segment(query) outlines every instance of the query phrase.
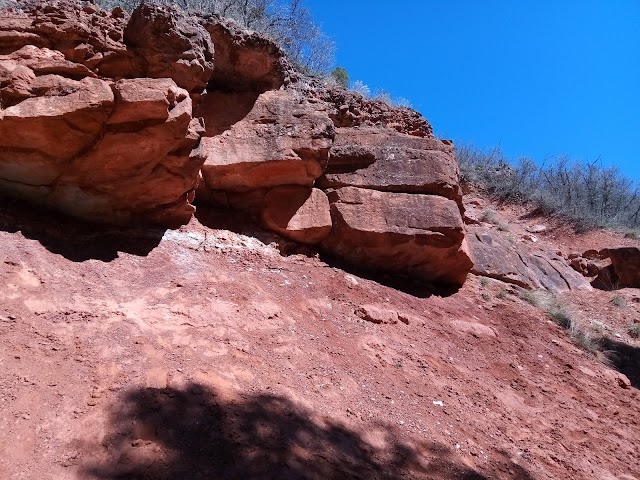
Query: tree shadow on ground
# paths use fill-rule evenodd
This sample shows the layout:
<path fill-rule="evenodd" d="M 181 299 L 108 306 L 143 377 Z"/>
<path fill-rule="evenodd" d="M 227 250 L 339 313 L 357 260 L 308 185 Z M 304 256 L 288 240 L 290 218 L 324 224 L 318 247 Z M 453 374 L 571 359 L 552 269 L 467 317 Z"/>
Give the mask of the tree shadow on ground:
<path fill-rule="evenodd" d="M 316 417 L 309 411 L 280 396 L 265 394 L 252 395 L 231 401 L 222 399 L 216 392 L 198 384 L 191 384 L 182 389 L 166 388 L 162 389 L 144 388 L 129 391 L 113 409 L 111 415 L 112 430 L 102 443 L 109 458 L 106 462 L 85 467 L 84 473 L 93 478 L 113 480 L 120 479 L 155 480 L 200 479 L 393 479 L 408 478 L 483 480 L 490 478 L 464 465 L 461 458 L 444 445 L 426 441 L 416 444 L 403 439 L 395 428 L 387 425 L 366 425 L 364 431 L 376 440 L 369 444 L 362 434 L 334 421 Z M 522 471 L 523 475 L 509 478 L 532 479 L 525 470 L 511 464 L 500 468 L 506 472 Z"/>
<path fill-rule="evenodd" d="M 640 348 L 609 338 L 602 338 L 600 341 L 601 348 L 605 351 L 610 362 L 613 368 L 622 373 L 628 378 L 634 388 L 640 389 Z"/>
<path fill-rule="evenodd" d="M 92 259 L 108 262 L 117 258 L 120 252 L 141 256 L 145 256 L 158 246 L 166 230 L 155 228 L 132 228 L 116 227 L 92 223 L 73 218 L 60 213 L 17 200 L 0 197 L 0 231 L 13 233 L 21 232 L 24 237 L 38 241 L 50 252 L 61 255 L 71 261 L 80 262 Z"/>

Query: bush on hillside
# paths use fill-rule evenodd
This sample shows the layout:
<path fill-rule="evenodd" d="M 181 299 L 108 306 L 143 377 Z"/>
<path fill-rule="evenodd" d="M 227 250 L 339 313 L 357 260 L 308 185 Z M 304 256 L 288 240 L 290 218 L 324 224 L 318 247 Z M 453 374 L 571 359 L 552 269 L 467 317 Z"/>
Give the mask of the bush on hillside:
<path fill-rule="evenodd" d="M 483 151 L 467 146 L 458 147 L 456 153 L 463 181 L 480 185 L 503 201 L 508 201 L 533 204 L 547 214 L 558 214 L 570 220 L 579 231 L 597 227 L 632 228 L 640 226 L 640 187 L 613 167 L 605 167 L 598 161 L 586 164 L 582 164 L 563 157 L 547 160 L 541 165 L 526 157 L 514 162 L 509 161 L 499 149 Z"/>
<path fill-rule="evenodd" d="M 331 72 L 331 76 L 336 82 L 336 83 L 344 88 L 348 88 L 349 84 L 349 76 L 347 70 L 342 67 L 338 67 Z"/>
<path fill-rule="evenodd" d="M 225 18 L 231 18 L 244 28 L 255 31 L 272 39 L 285 51 L 292 62 L 303 72 L 314 75 L 327 73 L 334 64 L 335 45 L 322 31 L 314 21 L 309 10 L 302 5 L 302 0 L 152 0 L 161 3 L 172 3 L 187 11 L 205 14 L 216 14 Z M 119 6 L 130 12 L 139 4 L 141 0 L 96 0 L 97 4 L 104 8 L 109 9 Z"/>

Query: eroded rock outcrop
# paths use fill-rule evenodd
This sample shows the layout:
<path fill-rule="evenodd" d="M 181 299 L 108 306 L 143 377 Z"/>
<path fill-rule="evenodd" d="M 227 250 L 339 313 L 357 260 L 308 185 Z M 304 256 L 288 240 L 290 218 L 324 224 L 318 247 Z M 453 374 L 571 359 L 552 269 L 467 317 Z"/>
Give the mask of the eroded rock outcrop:
<path fill-rule="evenodd" d="M 0 188 L 2 192 L 31 200 L 83 218 L 114 223 L 153 223 L 173 227 L 188 222 L 193 212 L 191 202 L 196 195 L 200 203 L 242 211 L 268 229 L 294 241 L 313 245 L 367 269 L 407 274 L 423 280 L 462 285 L 472 265 L 464 246 L 463 207 L 452 143 L 436 139 L 428 122 L 412 109 L 398 108 L 295 74 L 281 50 L 273 42 L 214 16 L 189 16 L 172 5 L 142 4 L 129 16 L 118 8 L 108 13 L 90 4 L 63 1 L 28 5 L 20 12 L 8 11 L 0 21 Z"/>
<path fill-rule="evenodd" d="M 454 158 L 452 145 L 432 137 L 418 137 L 397 132 L 389 128 L 357 127 L 337 128 L 334 142 L 330 152 L 330 160 L 324 176 L 318 180 L 318 185 L 323 188 L 340 188 L 346 186 L 353 186 L 391 192 L 439 195 L 461 204 L 462 195 L 458 182 L 459 172 Z"/>
<path fill-rule="evenodd" d="M 384 192 L 353 187 L 346 187 L 336 190 L 329 190 L 328 195 L 331 205 L 333 228 L 330 235 L 323 243 L 323 248 L 358 265 L 373 269 L 410 274 L 425 279 L 444 283 L 462 285 L 471 266 L 471 261 L 462 246 L 465 235 L 464 226 L 456 203 L 443 197 L 428 195 Z"/>
<path fill-rule="evenodd" d="M 253 189 L 286 185 L 300 185 L 310 187 L 322 173 L 328 161 L 328 153 L 332 143 L 334 132 L 333 124 L 321 105 L 310 103 L 300 94 L 292 90 L 266 92 L 259 96 L 252 109 L 243 120 L 237 123 L 221 135 L 203 138 L 202 147 L 207 157 L 202 169 L 202 175 L 206 186 L 212 190 L 237 191 L 248 191 Z"/>
<path fill-rule="evenodd" d="M 144 4 L 129 19 L 118 9 L 109 14 L 89 4 L 56 3 L 28 5 L 23 12 L 5 12 L 0 23 L 0 81 L 0 187 L 3 192 L 31 200 L 89 220 L 116 223 L 146 223 L 177 226 L 188 222 L 193 212 L 191 204 L 197 183 L 199 168 L 204 160 L 198 148 L 202 125 L 193 117 L 190 91 L 202 89 L 212 72 L 211 62 L 213 51 L 207 32 L 191 18 L 174 8 Z M 129 33 L 129 46 L 122 35 L 126 29 Z"/>
<path fill-rule="evenodd" d="M 569 266 L 564 259 L 550 252 L 521 243 L 511 242 L 487 228 L 479 226 L 467 226 L 467 239 L 471 256 L 474 262 L 472 272 L 477 275 L 492 278 L 528 289 L 545 289 L 554 293 L 558 293 L 578 289 L 590 289 L 591 287 L 586 279 Z"/>
<path fill-rule="evenodd" d="M 143 3 L 134 10 L 124 32 L 124 42 L 142 61 L 145 76 L 153 78 L 171 78 L 179 86 L 191 92 L 204 90 L 213 73 L 213 63 L 214 47 L 210 36 L 197 19 L 170 5 L 162 5 L 150 3 Z"/>
<path fill-rule="evenodd" d="M 290 81 L 294 73 L 282 50 L 271 40 L 256 33 L 244 30 L 232 21 L 215 16 L 203 18 L 203 24 L 210 35 L 215 46 L 216 58 L 213 74 L 209 82 L 210 89 L 229 91 L 251 91 L 260 93 L 270 90 L 276 90 Z"/>
<path fill-rule="evenodd" d="M 609 290 L 614 290 L 624 288 L 640 288 L 640 248 L 636 247 L 621 247 L 617 248 L 608 248 L 600 251 L 599 256 L 602 258 L 609 258 L 612 264 L 600 270 L 597 278 L 593 281 L 592 285 L 600 289 Z"/>

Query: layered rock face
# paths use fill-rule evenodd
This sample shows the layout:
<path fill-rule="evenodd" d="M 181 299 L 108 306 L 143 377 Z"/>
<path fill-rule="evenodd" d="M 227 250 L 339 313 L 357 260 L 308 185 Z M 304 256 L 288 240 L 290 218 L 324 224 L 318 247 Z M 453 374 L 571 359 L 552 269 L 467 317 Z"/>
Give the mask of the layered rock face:
<path fill-rule="evenodd" d="M 423 280 L 461 285 L 472 266 L 466 250 L 458 172 L 451 143 L 435 138 L 427 121 L 411 109 L 399 109 L 335 87 L 328 87 L 295 73 L 276 44 L 217 17 L 192 17 L 168 5 L 141 4 L 130 16 L 119 9 L 107 13 L 88 3 L 53 2 L 27 6 L 21 11 L 4 11 L 0 20 L 0 191 L 46 205 L 85 219 L 122 224 L 150 223 L 174 227 L 188 222 L 193 212 L 192 201 L 242 211 L 272 231 L 297 242 L 309 244 L 368 269 L 404 273 Z"/>
<path fill-rule="evenodd" d="M 178 226 L 189 221 L 199 168 L 204 160 L 199 151 L 200 122 L 193 118 L 190 93 L 201 90 L 212 73 L 213 47 L 207 31 L 193 19 L 170 7 L 142 5 L 127 22 L 120 10 L 108 14 L 92 6 L 61 2 L 35 5 L 23 12 L 4 12 L 0 26 L 0 131 L 0 189 L 4 192 L 32 200 L 90 220 L 117 223 L 146 223 Z"/>

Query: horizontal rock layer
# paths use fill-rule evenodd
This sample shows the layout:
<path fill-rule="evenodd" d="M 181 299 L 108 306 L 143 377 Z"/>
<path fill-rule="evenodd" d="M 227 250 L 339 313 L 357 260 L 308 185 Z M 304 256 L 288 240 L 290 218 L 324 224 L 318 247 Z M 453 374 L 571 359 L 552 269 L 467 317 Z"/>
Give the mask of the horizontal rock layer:
<path fill-rule="evenodd" d="M 29 4 L 21 11 L 6 11 L 0 19 L 0 193 L 26 198 L 82 218 L 109 223 L 148 223 L 174 227 L 188 222 L 195 208 L 190 205 L 196 194 L 199 201 L 244 211 L 265 227 L 291 240 L 314 245 L 368 269 L 408 274 L 426 280 L 461 285 L 472 265 L 464 249 L 461 194 L 452 144 L 435 138 L 427 121 L 413 110 L 395 108 L 352 92 L 328 87 L 293 72 L 281 50 L 272 42 L 215 16 L 190 16 L 172 5 L 143 3 L 129 16 L 118 8 L 108 13 L 92 4 L 65 1 Z"/>
<path fill-rule="evenodd" d="M 391 193 L 351 187 L 328 191 L 333 227 L 328 238 L 322 242 L 322 248 L 362 267 L 378 270 L 409 274 L 425 280 L 461 285 L 471 267 L 471 261 L 461 245 L 465 236 L 463 223 L 456 203 L 443 197 L 428 195 Z"/>

